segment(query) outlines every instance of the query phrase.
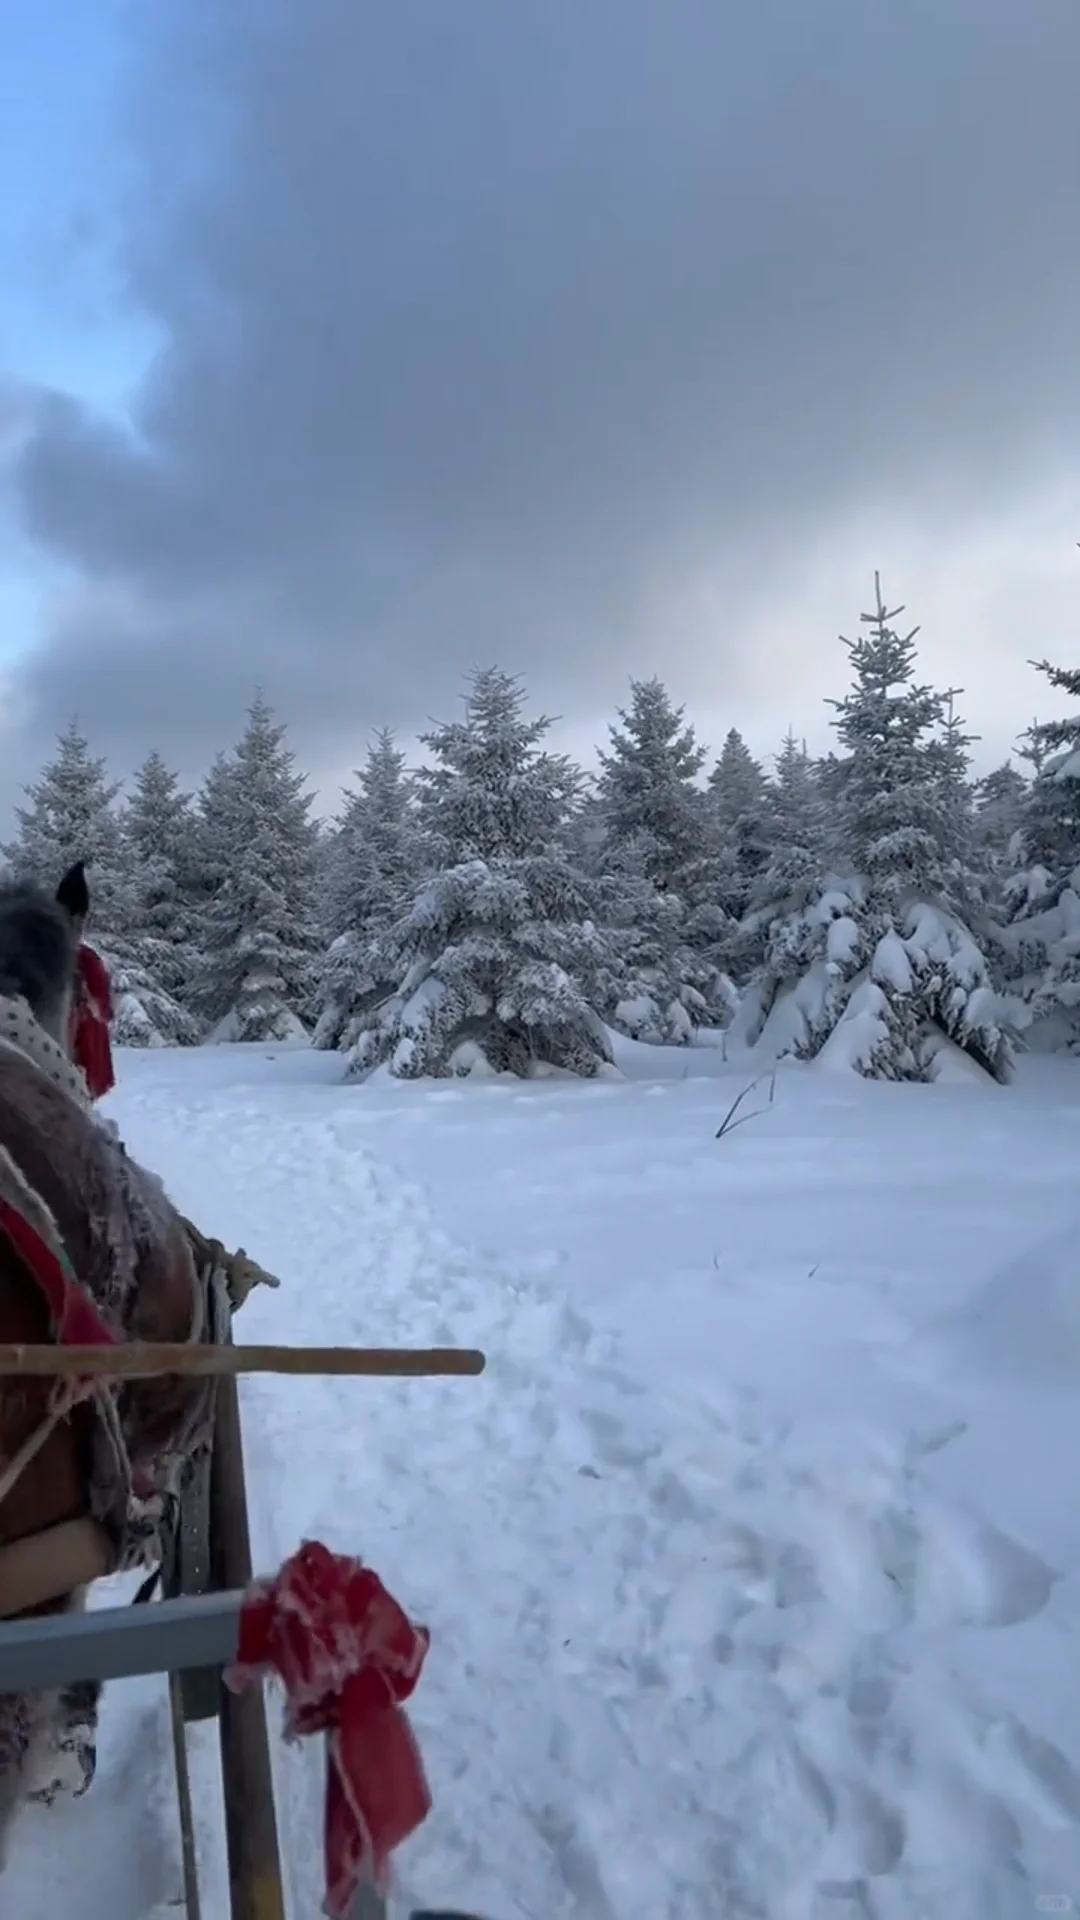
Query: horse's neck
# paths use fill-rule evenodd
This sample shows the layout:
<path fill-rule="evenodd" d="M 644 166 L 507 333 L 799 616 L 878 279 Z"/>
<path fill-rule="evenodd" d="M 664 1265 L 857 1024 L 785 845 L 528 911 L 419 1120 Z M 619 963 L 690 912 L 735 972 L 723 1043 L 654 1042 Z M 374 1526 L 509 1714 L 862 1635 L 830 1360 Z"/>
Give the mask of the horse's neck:
<path fill-rule="evenodd" d="M 67 1053 L 63 1035 L 51 1032 L 44 1021 L 35 1016 L 25 999 L 14 997 L 0 997 L 0 1044 L 18 1052 L 81 1106 L 88 1109 L 91 1104 L 85 1081 L 80 1071 Z"/>

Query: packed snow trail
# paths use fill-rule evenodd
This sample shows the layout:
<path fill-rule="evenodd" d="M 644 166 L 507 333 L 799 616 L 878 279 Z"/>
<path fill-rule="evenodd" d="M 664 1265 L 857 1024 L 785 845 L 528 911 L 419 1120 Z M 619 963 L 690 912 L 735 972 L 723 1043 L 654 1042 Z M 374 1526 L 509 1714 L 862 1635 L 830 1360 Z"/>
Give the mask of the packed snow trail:
<path fill-rule="evenodd" d="M 718 1160 L 706 1148 L 726 1101 L 701 1084 L 667 1089 L 664 1127 L 647 1088 L 541 1089 L 520 1105 L 505 1086 L 448 1104 L 440 1091 L 335 1087 L 335 1061 L 302 1053 L 225 1049 L 125 1061 L 115 1110 L 126 1136 L 199 1222 L 282 1274 L 281 1293 L 255 1295 L 243 1313 L 247 1337 L 312 1342 L 481 1345 L 490 1358 L 481 1380 L 246 1382 L 244 1415 L 256 1563 L 273 1568 L 308 1534 L 367 1557 L 434 1639 L 412 1715 L 432 1776 L 435 1812 L 400 1860 L 401 1904 L 457 1905 L 506 1920 L 1018 1920 L 1042 1902 L 1080 1897 L 1080 1791 L 1076 1766 L 1077 1577 L 935 1474 L 965 1426 L 945 1417 L 929 1351 L 898 1339 L 895 1296 L 849 1311 L 863 1393 L 841 1394 L 822 1341 L 820 1405 L 799 1412 L 729 1359 L 701 1294 L 698 1340 L 715 1344 L 696 1374 L 649 1367 L 649 1337 L 662 1357 L 665 1310 L 690 1311 L 692 1295 L 666 1291 L 665 1233 L 640 1246 L 611 1201 L 650 1179 L 650 1150 L 688 1170 L 677 1206 L 694 1205 L 713 1283 Z M 0 1912 L 19 1920 L 151 1920 L 175 1908 L 180 1882 L 163 1686 L 148 1682 L 113 1689 L 101 1739 L 100 1779 L 88 1801 L 28 1817 Z M 561 1212 L 550 1189 L 531 1244 L 512 1226 L 520 1191 L 499 1200 L 502 1169 L 483 1132 L 513 1111 L 521 1117 L 522 1170 L 560 1161 L 571 1111 L 591 1133 L 577 1166 L 591 1224 L 617 1246 L 636 1328 L 617 1329 L 608 1292 L 600 1325 L 584 1288 L 568 1293 L 569 1239 L 579 1224 L 572 1178 Z M 280 1823 L 293 1920 L 316 1915 L 320 1895 L 321 1765 L 314 1751 L 278 1749 Z M 467 1185 L 486 1254 L 443 1229 L 394 1120 L 403 1109 L 426 1124 L 434 1191 L 454 1111 L 474 1140 Z M 212 1729 L 196 1729 L 195 1764 L 207 1913 L 226 1908 Z M 792 1376 L 806 1359 L 773 1294 L 771 1336 Z M 828 1131 L 826 1100 L 783 1124 Z M 1046 1688 L 1066 1696 L 1054 1738 L 1045 1732 Z M 795 1166 L 790 1205 L 823 1204 Z M 897 1417 L 870 1411 L 892 1375 Z M 754 1268 L 752 1240 L 731 1253 Z"/>

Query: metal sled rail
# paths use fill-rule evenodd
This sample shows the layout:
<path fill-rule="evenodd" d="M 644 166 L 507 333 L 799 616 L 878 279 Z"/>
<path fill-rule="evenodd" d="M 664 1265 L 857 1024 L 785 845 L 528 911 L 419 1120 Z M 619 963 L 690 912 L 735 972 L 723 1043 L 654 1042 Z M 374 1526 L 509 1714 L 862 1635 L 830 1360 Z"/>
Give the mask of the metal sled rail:
<path fill-rule="evenodd" d="M 237 1591 L 183 1597 L 141 1606 L 124 1605 L 80 1613 L 4 1621 L 0 1629 L 0 1693 L 67 1686 L 83 1679 L 104 1682 L 121 1678 L 229 1665 L 235 1659 L 243 1594 Z"/>
<path fill-rule="evenodd" d="M 0 1692 L 65 1686 L 80 1680 L 106 1681 L 165 1672 L 171 1675 L 195 1668 L 229 1666 L 235 1658 L 243 1593 L 236 1591 L 170 1599 L 149 1605 L 112 1607 L 80 1614 L 4 1622 L 0 1627 Z M 381 1894 L 370 1886 L 360 1886 L 349 1920 L 386 1920 L 386 1906 Z M 448 1910 L 415 1910 L 409 1920 L 476 1920 L 476 1916 Z"/>
<path fill-rule="evenodd" d="M 131 1341 L 103 1348 L 0 1344 L 0 1389 L 13 1378 L 146 1379 L 180 1374 L 216 1376 L 213 1447 L 184 1492 L 174 1565 L 166 1576 L 166 1595 L 159 1603 L 116 1606 L 72 1614 L 0 1619 L 0 1693 L 19 1693 L 159 1673 L 168 1675 L 182 1845 L 183 1905 L 190 1920 L 203 1920 L 185 1740 L 187 1722 L 217 1718 L 221 1748 L 231 1920 L 285 1920 L 285 1905 L 263 1689 L 255 1685 L 236 1695 L 222 1685 L 221 1675 L 236 1659 L 242 1606 L 252 1573 L 238 1389 L 238 1375 L 421 1377 L 435 1375 L 476 1376 L 484 1371 L 485 1355 L 469 1349 L 373 1349 L 163 1345 Z M 372 1885 L 359 1887 L 350 1920 L 386 1920 L 386 1901 Z M 410 1920 L 476 1920 L 466 1913 L 415 1911 Z"/>

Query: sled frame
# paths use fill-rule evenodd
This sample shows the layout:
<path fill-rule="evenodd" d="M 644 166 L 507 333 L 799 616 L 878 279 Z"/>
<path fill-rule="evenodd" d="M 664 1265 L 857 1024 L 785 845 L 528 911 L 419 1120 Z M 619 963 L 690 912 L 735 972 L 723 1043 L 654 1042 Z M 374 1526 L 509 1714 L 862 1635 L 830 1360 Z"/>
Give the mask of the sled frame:
<path fill-rule="evenodd" d="M 163 1597 L 159 1602 L 0 1622 L 0 1692 L 158 1674 L 168 1679 L 187 1920 L 202 1920 L 185 1726 L 211 1718 L 218 1720 L 229 1880 L 229 1920 L 287 1920 L 264 1689 L 255 1683 L 236 1694 L 224 1686 L 223 1672 L 235 1659 L 244 1594 L 253 1577 L 238 1381 L 238 1373 L 324 1373 L 319 1361 L 333 1355 L 326 1373 L 395 1375 L 480 1374 L 484 1355 L 471 1350 L 381 1351 L 345 1349 L 247 1349 L 230 1355 L 231 1340 L 214 1350 L 215 1403 L 211 1445 L 195 1462 L 183 1495 L 173 1553 L 163 1575 Z M 71 1360 L 62 1348 L 50 1349 L 58 1364 L 49 1366 L 43 1348 L 0 1348 L 0 1382 L 25 1372 L 64 1374 Z M 360 1886 L 349 1920 L 386 1920 L 386 1901 L 375 1887 Z M 167 1354 L 142 1344 L 150 1375 L 168 1372 Z"/>

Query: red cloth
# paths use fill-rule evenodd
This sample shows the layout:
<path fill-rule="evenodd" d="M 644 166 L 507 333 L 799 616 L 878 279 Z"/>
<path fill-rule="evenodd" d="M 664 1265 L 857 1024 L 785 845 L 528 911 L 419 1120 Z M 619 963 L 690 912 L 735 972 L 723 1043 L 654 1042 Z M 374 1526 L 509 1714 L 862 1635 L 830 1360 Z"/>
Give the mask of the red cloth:
<path fill-rule="evenodd" d="M 117 1343 L 118 1337 L 103 1319 L 91 1295 L 78 1279 L 66 1259 L 59 1259 L 28 1221 L 10 1203 L 0 1200 L 0 1227 L 24 1261 L 47 1302 L 56 1341 L 64 1345 L 109 1345 Z"/>
<path fill-rule="evenodd" d="M 326 1732 L 328 1765 L 324 1839 L 326 1891 L 323 1911 L 333 1920 L 344 1920 L 364 1875 L 384 1889 L 390 1853 L 423 1822 L 431 1808 L 430 1792 L 418 1748 L 402 1705 L 416 1686 L 429 1644 L 428 1629 L 413 1624 L 374 1573 L 358 1560 L 334 1554 L 319 1542 L 306 1541 L 273 1580 L 253 1583 L 242 1608 L 236 1665 L 224 1676 L 234 1690 L 272 1671 L 282 1680 L 286 1695 L 286 1739 Z"/>
<path fill-rule="evenodd" d="M 91 1096 L 95 1101 L 105 1096 L 116 1084 L 111 1052 L 110 1032 L 114 1016 L 110 980 L 104 961 L 94 949 L 84 943 L 78 947 L 76 959 L 77 972 L 71 1024 L 70 1048 L 73 1059 L 84 1074 Z"/>

